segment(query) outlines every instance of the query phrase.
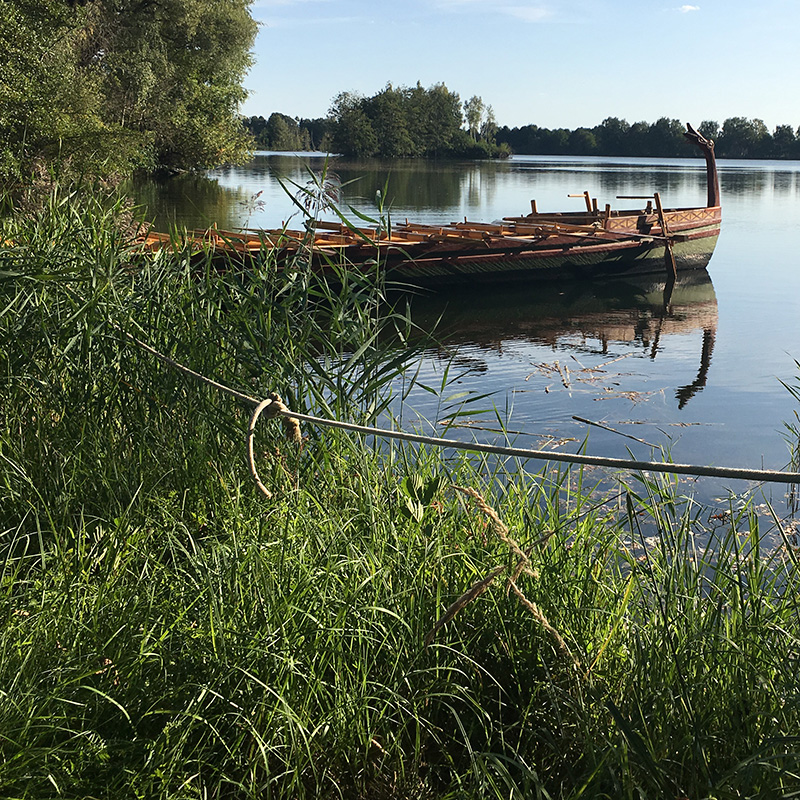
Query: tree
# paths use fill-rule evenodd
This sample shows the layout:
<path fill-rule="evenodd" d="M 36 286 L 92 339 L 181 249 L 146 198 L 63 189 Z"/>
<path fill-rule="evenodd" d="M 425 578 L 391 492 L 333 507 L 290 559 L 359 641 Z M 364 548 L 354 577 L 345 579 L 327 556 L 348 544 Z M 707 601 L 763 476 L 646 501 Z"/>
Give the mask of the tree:
<path fill-rule="evenodd" d="M 309 138 L 306 131 L 305 137 L 296 119 L 277 112 L 271 114 L 265 126 L 263 135 L 260 142 L 266 149 L 280 151 L 297 151 L 305 149 Z"/>
<path fill-rule="evenodd" d="M 308 147 L 312 150 L 327 150 L 331 149 L 331 138 L 330 121 L 326 118 L 317 118 L 315 119 L 301 119 L 299 123 L 302 130 L 307 133 L 308 139 Z"/>
<path fill-rule="evenodd" d="M 597 142 L 593 131 L 585 128 L 578 128 L 570 133 L 568 143 L 568 153 L 576 155 L 594 155 L 597 151 Z"/>
<path fill-rule="evenodd" d="M 686 148 L 686 141 L 684 135 L 685 126 L 678 120 L 662 117 L 649 127 L 648 142 L 651 149 L 649 155 L 661 157 L 673 157 L 685 154 Z"/>
<path fill-rule="evenodd" d="M 789 125 L 778 125 L 775 129 L 772 138 L 773 141 L 774 155 L 779 158 L 792 158 L 798 150 L 798 142 L 793 128 Z"/>
<path fill-rule="evenodd" d="M 570 130 L 563 129 L 544 129 L 540 131 L 540 136 L 539 140 L 541 153 L 549 155 L 562 155 L 568 153 Z"/>
<path fill-rule="evenodd" d="M 364 108 L 365 99 L 356 93 L 342 92 L 334 98 L 329 114 L 332 124 L 333 147 L 336 151 L 348 156 L 363 157 L 372 155 L 376 152 L 378 144 L 376 133 Z"/>
<path fill-rule="evenodd" d="M 597 144 L 597 152 L 604 155 L 618 156 L 626 153 L 630 126 L 626 121 L 613 117 L 609 117 L 593 130 Z"/>
<path fill-rule="evenodd" d="M 83 0 L 0 0 L 0 61 L 3 65 L 4 90 L 0 95 L 0 129 L 1 133 L 0 180 L 21 180 L 39 164 L 94 172 L 127 171 L 135 167 L 173 170 L 210 167 L 243 158 L 250 143 L 236 112 L 245 94 L 241 82 L 248 67 L 256 26 L 248 11 L 249 0 Z"/>
<path fill-rule="evenodd" d="M 480 138 L 485 141 L 493 144 L 495 141 L 495 136 L 498 128 L 492 105 L 488 105 L 485 109 L 482 118 L 480 126 Z"/>
<path fill-rule="evenodd" d="M 778 125 L 772 135 L 772 143 L 774 154 L 777 158 L 791 158 L 797 148 L 797 139 L 794 134 L 794 128 L 790 125 Z"/>
<path fill-rule="evenodd" d="M 108 158 L 116 151 L 113 145 L 114 129 L 103 125 L 99 112 L 102 99 L 96 70 L 81 69 L 75 58 L 75 45 L 82 17 L 57 0 L 44 0 L 38 3 L 22 3 L 17 0 L 0 0 L 0 62 L 2 66 L 3 88 L 0 92 L 0 180 L 5 186 L 22 181 L 58 158 L 63 162 L 72 162 L 77 169 L 85 169 L 86 153 Z"/>
<path fill-rule="evenodd" d="M 418 155 L 436 156 L 451 149 L 461 128 L 462 120 L 461 102 L 458 94 L 450 91 L 443 83 L 435 84 L 426 90 L 419 83 L 411 90 L 408 97 L 409 109 L 409 127 L 417 143 Z"/>
<path fill-rule="evenodd" d="M 384 90 L 365 102 L 365 112 L 371 121 L 377 140 L 377 153 L 382 157 L 389 158 L 408 157 L 417 153 L 418 148 L 411 135 L 408 122 L 408 92 L 401 89 L 396 91 L 389 83 Z"/>
<path fill-rule="evenodd" d="M 257 116 L 252 116 L 243 118 L 243 124 L 250 133 L 254 140 L 257 147 L 268 149 L 266 132 L 267 130 L 267 121 L 262 115 Z"/>
<path fill-rule="evenodd" d="M 737 158 L 756 158 L 768 153 L 772 146 L 771 136 L 764 122 L 759 119 L 750 120 L 742 116 L 725 119 L 719 139 L 719 151 L 722 156 Z"/>
<path fill-rule="evenodd" d="M 250 51 L 257 28 L 248 11 L 248 0 L 159 0 L 158 4 L 136 0 L 94 0 L 84 29 L 82 61 L 96 64 L 103 74 L 105 118 L 138 133 L 150 143 L 154 166 L 170 169 L 205 168 L 240 159 L 247 151 L 247 139 L 236 113 L 246 94 L 241 83 L 251 63 Z"/>
<path fill-rule="evenodd" d="M 334 100 L 329 114 L 333 135 L 333 148 L 344 155 L 359 156 L 379 155 L 387 158 L 436 155 L 459 148 L 458 135 L 461 131 L 461 104 L 458 95 L 449 91 L 444 84 L 437 84 L 427 90 L 418 85 L 414 88 L 395 88 L 390 85 L 369 99 L 350 92 L 340 93 Z"/>
<path fill-rule="evenodd" d="M 466 121 L 468 130 L 473 139 L 477 141 L 479 135 L 481 124 L 485 111 L 485 107 L 482 98 L 478 96 L 474 96 L 464 103 L 464 114 Z"/>
<path fill-rule="evenodd" d="M 526 125 L 519 128 L 510 129 L 506 126 L 501 127 L 496 134 L 496 139 L 500 147 L 504 145 L 510 148 L 513 152 L 525 154 L 534 154 L 542 152 L 541 145 L 541 135 L 542 131 L 537 125 Z"/>

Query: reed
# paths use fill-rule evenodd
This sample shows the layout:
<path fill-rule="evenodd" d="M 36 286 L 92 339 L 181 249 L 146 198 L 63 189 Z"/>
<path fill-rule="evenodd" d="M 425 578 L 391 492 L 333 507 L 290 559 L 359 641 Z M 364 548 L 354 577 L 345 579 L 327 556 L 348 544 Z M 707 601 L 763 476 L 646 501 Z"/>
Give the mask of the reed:
<path fill-rule="evenodd" d="M 12 798 L 663 798 L 792 797 L 800 790 L 798 663 L 798 557 L 788 524 L 776 517 L 770 530 L 748 501 L 712 518 L 684 497 L 677 482 L 635 475 L 601 495 L 585 472 L 546 468 L 534 473 L 515 461 L 443 453 L 420 446 L 375 443 L 340 431 L 304 429 L 302 446 L 287 442 L 277 421 L 258 426 L 254 451 L 271 500 L 256 492 L 244 458 L 248 413 L 227 397 L 190 383 L 127 342 L 118 330 L 129 331 L 181 362 L 256 397 L 278 390 L 292 410 L 369 421 L 392 410 L 398 369 L 412 382 L 416 353 L 400 347 L 411 322 L 388 304 L 381 284 L 343 274 L 339 289 L 308 280 L 301 265 L 288 277 L 267 260 L 244 272 L 176 255 L 143 259 L 116 232 L 115 213 L 88 198 L 61 195 L 37 218 L 3 220 L 0 253 L 0 795 Z M 507 568 L 442 624 L 426 648 L 426 635 L 449 607 L 499 565 Z M 774 533 L 781 546 L 763 546 Z"/>

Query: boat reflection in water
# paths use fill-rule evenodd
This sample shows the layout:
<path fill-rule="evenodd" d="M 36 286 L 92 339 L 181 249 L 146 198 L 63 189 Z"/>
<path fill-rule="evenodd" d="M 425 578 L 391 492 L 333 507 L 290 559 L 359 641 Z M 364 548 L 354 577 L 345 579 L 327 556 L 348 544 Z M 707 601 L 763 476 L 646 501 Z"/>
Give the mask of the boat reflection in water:
<path fill-rule="evenodd" d="M 439 319 L 438 330 L 448 345 L 484 354 L 490 361 L 492 352 L 501 358 L 512 342 L 527 342 L 556 351 L 567 351 L 573 354 L 619 355 L 621 345 L 626 354 L 634 354 L 655 361 L 662 352 L 662 360 L 670 358 L 670 337 L 677 337 L 681 363 L 686 361 L 685 334 L 700 333 L 696 357 L 697 369 L 693 379 L 673 390 L 680 410 L 705 386 L 712 358 L 718 319 L 717 301 L 711 280 L 706 270 L 698 270 L 680 276 L 676 282 L 667 283 L 644 279 L 614 282 L 481 288 L 477 291 L 462 290 L 415 298 L 411 306 L 414 320 L 423 330 L 432 328 Z"/>

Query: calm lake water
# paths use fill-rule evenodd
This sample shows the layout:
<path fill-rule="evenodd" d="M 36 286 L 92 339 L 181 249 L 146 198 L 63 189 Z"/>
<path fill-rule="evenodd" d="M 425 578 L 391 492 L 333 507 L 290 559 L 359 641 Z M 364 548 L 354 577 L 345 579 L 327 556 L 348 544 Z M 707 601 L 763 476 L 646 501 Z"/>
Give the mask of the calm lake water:
<path fill-rule="evenodd" d="M 441 314 L 448 347 L 427 354 L 421 373 L 422 382 L 439 387 L 449 365 L 449 393 L 491 394 L 474 407 L 487 410 L 470 419 L 471 425 L 447 436 L 474 436 L 485 441 L 497 440 L 497 409 L 518 446 L 575 450 L 588 435 L 588 454 L 650 459 L 652 445 L 668 448 L 674 461 L 725 466 L 783 469 L 789 460 L 785 423 L 795 421 L 800 408 L 781 382 L 798 383 L 800 352 L 800 162 L 720 161 L 723 231 L 708 270 L 677 287 L 665 312 L 662 286 L 613 284 L 547 287 L 531 285 L 443 293 L 415 302 L 414 313 L 421 324 L 430 324 Z M 581 210 L 584 200 L 566 197 L 587 190 L 601 203 L 621 207 L 636 205 L 615 196 L 660 193 L 668 207 L 705 203 L 705 171 L 703 161 L 518 156 L 504 162 L 356 162 L 318 157 L 262 154 L 247 166 L 137 188 L 136 196 L 159 226 L 273 227 L 302 224 L 289 195 L 326 166 L 342 184 L 342 202 L 374 217 L 378 191 L 393 219 L 431 222 L 463 219 L 490 221 L 506 215 L 527 213 L 534 197 L 540 210 Z M 420 392 L 409 401 L 423 423 L 406 410 L 405 428 L 421 424 L 438 431 L 451 412 L 430 402 L 430 393 Z M 704 501 L 749 488 L 740 481 L 682 480 L 682 485 Z M 765 495 L 786 512 L 786 488 L 765 488 Z M 613 428 L 617 433 L 574 420 L 574 415 Z"/>

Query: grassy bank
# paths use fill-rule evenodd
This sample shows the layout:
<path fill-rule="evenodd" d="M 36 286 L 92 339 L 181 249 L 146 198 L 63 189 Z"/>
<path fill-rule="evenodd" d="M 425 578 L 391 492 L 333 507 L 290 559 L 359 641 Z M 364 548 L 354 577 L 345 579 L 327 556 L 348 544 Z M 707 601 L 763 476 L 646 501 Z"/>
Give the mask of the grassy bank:
<path fill-rule="evenodd" d="M 388 406 L 392 375 L 414 362 L 414 352 L 388 349 L 387 340 L 403 341 L 409 321 L 387 310 L 377 287 L 349 282 L 336 294 L 306 281 L 303 271 L 279 276 L 268 260 L 245 275 L 162 255 L 147 262 L 129 251 L 111 219 L 115 213 L 64 195 L 35 219 L 4 222 L 0 259 L 0 796 L 19 798 L 774 798 L 800 795 L 798 562 L 792 540 L 768 552 L 759 547 L 763 524 L 747 505 L 713 520 L 701 515 L 670 481 L 627 476 L 611 496 L 597 496 L 582 472 L 550 469 L 525 473 L 520 465 L 373 441 L 333 430 L 305 428 L 301 447 L 287 440 L 278 421 L 260 423 L 257 435 L 258 468 L 274 498 L 257 493 L 244 458 L 248 409 L 165 368 L 119 335 L 126 330 L 196 370 L 256 397 L 276 390 L 293 410 L 369 423 Z M 463 608 L 434 629 L 460 597 Z"/>

